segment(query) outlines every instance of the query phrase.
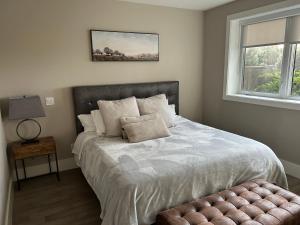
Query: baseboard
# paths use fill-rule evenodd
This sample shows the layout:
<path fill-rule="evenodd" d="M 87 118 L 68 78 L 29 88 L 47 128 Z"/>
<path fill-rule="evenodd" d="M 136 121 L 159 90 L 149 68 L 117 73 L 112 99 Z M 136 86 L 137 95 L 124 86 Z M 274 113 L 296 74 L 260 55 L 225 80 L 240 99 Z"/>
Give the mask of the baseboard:
<path fill-rule="evenodd" d="M 6 204 L 6 208 L 4 221 L 4 225 L 12 225 L 13 206 L 14 193 L 13 188 L 13 181 L 11 177 L 9 180 L 8 190 L 8 194 Z"/>
<path fill-rule="evenodd" d="M 287 174 L 297 178 L 300 179 L 300 165 L 290 162 L 286 160 L 281 159 L 281 161 L 285 169 L 285 171 Z"/>
<path fill-rule="evenodd" d="M 49 171 L 49 167 L 48 163 L 45 163 L 41 164 L 33 166 L 26 166 L 26 171 L 27 177 L 32 177 L 37 176 L 48 173 Z M 58 160 L 59 167 L 59 171 L 63 171 L 72 169 L 77 168 L 77 166 L 74 160 L 74 158 L 66 158 L 68 159 L 64 159 Z M 24 178 L 23 168 L 18 168 L 18 170 L 19 178 L 22 179 Z M 51 161 L 51 163 L 52 171 L 56 171 L 56 166 L 55 161 Z M 15 169 L 14 171 L 13 169 L 13 180 L 16 181 Z"/>

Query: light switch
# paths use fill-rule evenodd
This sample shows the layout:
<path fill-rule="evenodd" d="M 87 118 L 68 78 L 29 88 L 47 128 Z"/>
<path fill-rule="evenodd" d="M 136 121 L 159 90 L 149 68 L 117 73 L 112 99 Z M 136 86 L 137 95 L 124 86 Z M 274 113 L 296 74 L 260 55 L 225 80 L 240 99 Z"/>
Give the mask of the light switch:
<path fill-rule="evenodd" d="M 45 98 L 46 106 L 48 106 L 55 105 L 55 101 L 54 97 L 47 97 Z"/>

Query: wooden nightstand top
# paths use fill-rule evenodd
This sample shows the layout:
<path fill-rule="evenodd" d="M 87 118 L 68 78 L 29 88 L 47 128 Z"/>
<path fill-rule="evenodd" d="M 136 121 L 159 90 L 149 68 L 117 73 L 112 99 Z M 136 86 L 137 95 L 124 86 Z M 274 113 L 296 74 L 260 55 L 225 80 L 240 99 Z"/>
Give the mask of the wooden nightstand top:
<path fill-rule="evenodd" d="M 11 147 L 12 151 L 12 155 L 15 160 L 18 159 L 22 159 L 32 157 L 54 153 L 56 153 L 56 145 L 55 141 L 53 137 L 49 136 L 50 137 L 45 137 L 39 138 L 39 142 L 38 143 L 28 144 L 23 144 L 22 146 L 22 142 L 16 142 L 12 143 Z"/>

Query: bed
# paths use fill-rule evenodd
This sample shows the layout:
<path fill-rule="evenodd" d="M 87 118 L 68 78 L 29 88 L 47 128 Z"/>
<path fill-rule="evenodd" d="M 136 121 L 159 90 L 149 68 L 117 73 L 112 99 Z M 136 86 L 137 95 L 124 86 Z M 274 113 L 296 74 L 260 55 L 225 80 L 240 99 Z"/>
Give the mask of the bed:
<path fill-rule="evenodd" d="M 87 181 L 99 199 L 101 206 L 101 213 L 102 225 L 145 225 L 154 224 L 156 216 L 160 211 L 205 195 L 217 192 L 248 180 L 262 178 L 287 188 L 287 181 L 282 164 L 270 148 L 263 144 L 253 140 L 193 122 L 185 118 L 176 116 L 175 127 L 169 128 L 172 134 L 170 137 L 130 144 L 120 138 L 98 137 L 95 132 L 83 132 L 80 122 L 76 120 L 76 125 L 78 136 L 74 145 L 73 152 L 77 164 L 81 169 Z M 73 91 L 75 116 L 86 113 L 97 108 L 96 101 L 100 99 L 115 100 L 133 96 L 140 98 L 148 97 L 162 93 L 166 94 L 170 104 L 175 104 L 177 114 L 179 110 L 179 83 L 175 81 L 165 82 L 96 86 L 73 87 Z"/>

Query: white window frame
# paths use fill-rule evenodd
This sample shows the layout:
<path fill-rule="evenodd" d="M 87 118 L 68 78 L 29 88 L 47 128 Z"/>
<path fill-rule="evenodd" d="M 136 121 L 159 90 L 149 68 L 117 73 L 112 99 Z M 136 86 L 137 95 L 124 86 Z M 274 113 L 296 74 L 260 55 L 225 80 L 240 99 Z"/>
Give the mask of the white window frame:
<path fill-rule="evenodd" d="M 300 110 L 300 96 L 295 97 L 285 94 L 291 89 L 290 86 L 292 77 L 291 68 L 291 52 L 294 45 L 290 44 L 285 44 L 284 53 L 283 52 L 282 80 L 279 94 L 255 92 L 249 92 L 242 90 L 243 67 L 241 66 L 244 62 L 243 55 L 242 40 L 243 31 L 242 27 L 246 25 L 260 22 L 300 15 L 300 0 L 292 0 L 283 2 L 231 15 L 227 17 L 226 51 L 225 60 L 225 68 L 224 79 L 223 96 L 223 100 L 234 101 L 267 106 L 284 108 Z M 289 27 L 289 19 L 287 19 L 287 34 Z"/>

